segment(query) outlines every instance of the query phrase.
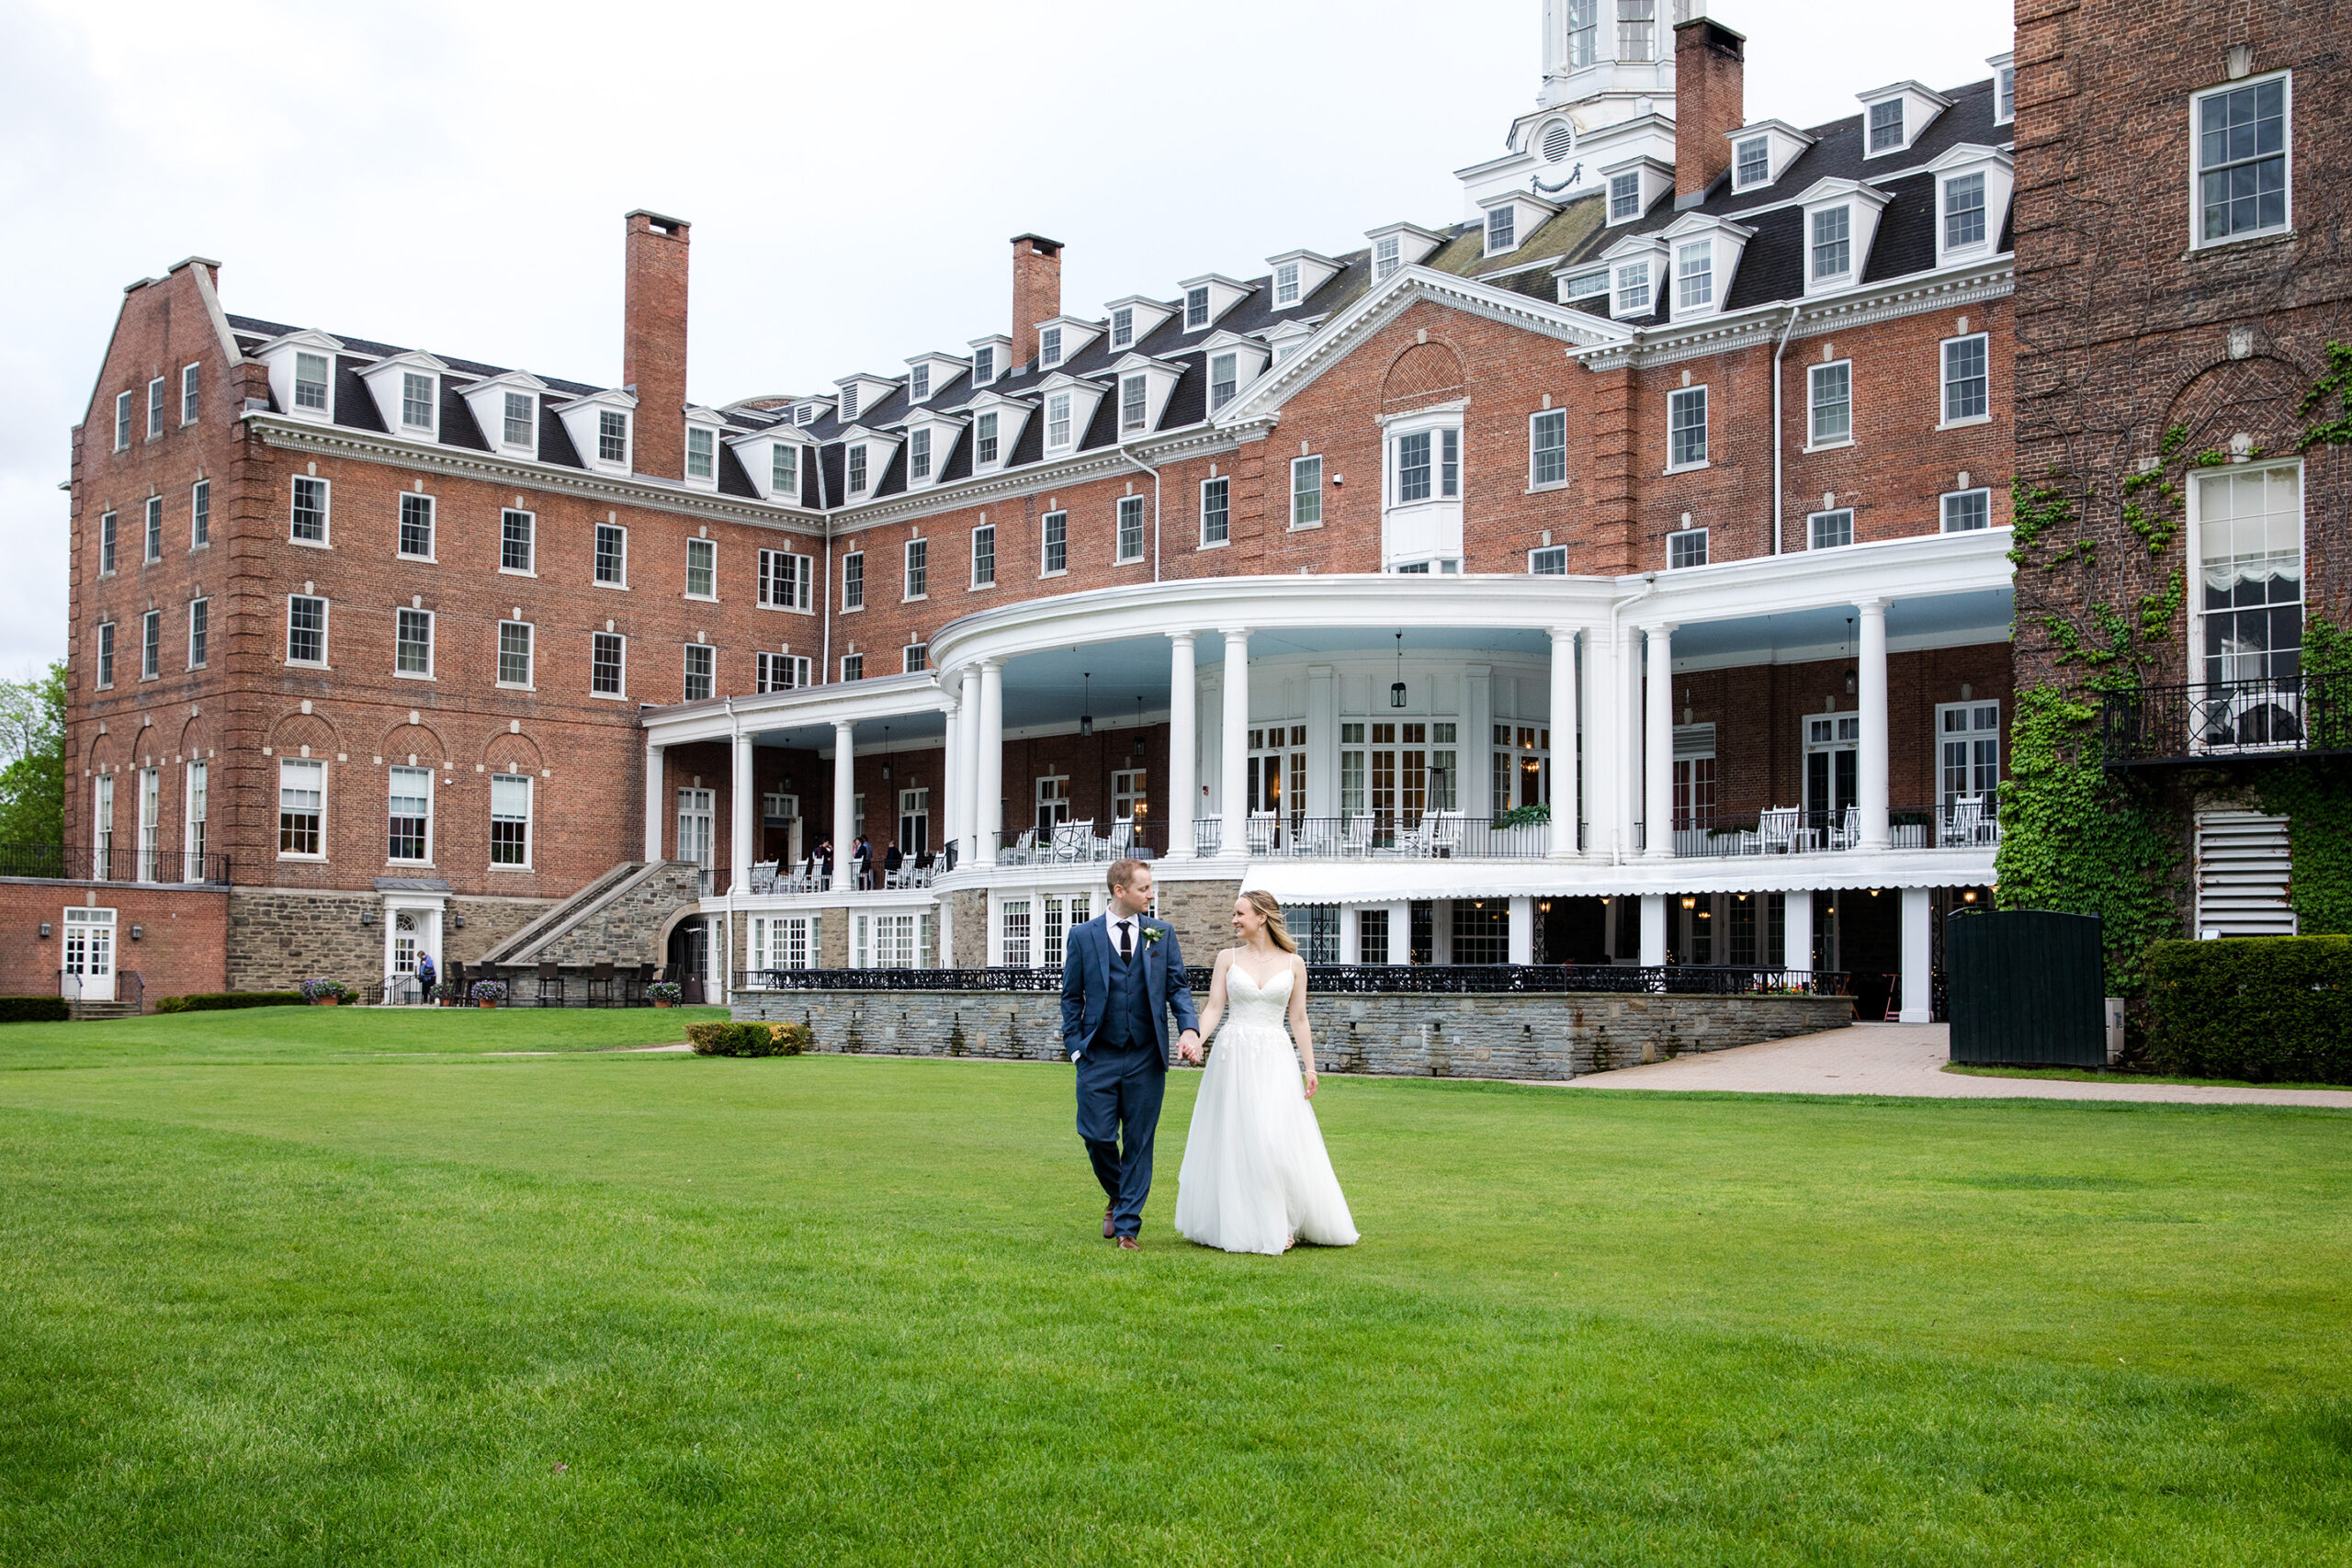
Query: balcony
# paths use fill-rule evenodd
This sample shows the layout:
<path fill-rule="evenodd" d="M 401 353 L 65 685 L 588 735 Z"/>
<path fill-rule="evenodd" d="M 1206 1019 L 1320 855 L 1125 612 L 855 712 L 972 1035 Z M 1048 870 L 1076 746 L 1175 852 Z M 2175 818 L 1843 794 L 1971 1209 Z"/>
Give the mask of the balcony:
<path fill-rule="evenodd" d="M 1252 814 L 1247 826 L 1247 852 L 1252 859 L 1390 860 L 1540 860 L 1550 852 L 1552 829 L 1547 822 L 1468 817 L 1461 813 L 1433 813 L 1416 818 L 1395 813 L 1368 812 L 1343 818 L 1293 817 L 1272 812 Z M 1206 858 L 1219 853 L 1224 835 L 1222 818 L 1211 818 L 1194 823 L 1195 852 Z"/>
<path fill-rule="evenodd" d="M 2105 762 L 2109 768 L 2352 751 L 2352 675 L 2306 673 L 2249 680 L 2142 687 L 2130 693 L 2108 693 L 2102 700 L 2101 731 Z"/>
<path fill-rule="evenodd" d="M 1846 852 L 1860 848 L 1860 811 L 1850 806 L 1838 813 L 1784 808 L 1761 812 L 1750 817 L 1708 817 L 1700 822 L 1678 825 L 1673 830 L 1673 853 L 1679 858 L 1715 858 Z M 1900 852 L 1930 850 L 1984 850 L 1997 848 L 2000 840 L 1996 795 L 1958 797 L 1939 807 L 1896 807 L 1889 811 L 1890 848 Z"/>

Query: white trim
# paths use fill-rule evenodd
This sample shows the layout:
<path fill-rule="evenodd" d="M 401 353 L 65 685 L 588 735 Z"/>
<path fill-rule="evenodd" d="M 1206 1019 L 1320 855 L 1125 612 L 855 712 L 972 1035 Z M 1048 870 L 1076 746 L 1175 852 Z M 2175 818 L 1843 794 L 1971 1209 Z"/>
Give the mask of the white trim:
<path fill-rule="evenodd" d="M 2188 162 L 2189 252 L 2214 250 L 2239 243 L 2275 238 L 2294 232 L 2294 98 L 2291 69 L 2283 69 L 2220 84 L 2190 95 L 2188 131 Z M 2282 95 L 2282 153 L 2284 158 L 2283 221 L 2278 225 L 2228 235 L 2221 239 L 2203 239 L 2202 203 L 2199 188 L 2203 172 L 2199 164 L 2199 119 L 2203 102 L 2211 97 L 2259 86 L 2275 79 L 2285 84 Z"/>

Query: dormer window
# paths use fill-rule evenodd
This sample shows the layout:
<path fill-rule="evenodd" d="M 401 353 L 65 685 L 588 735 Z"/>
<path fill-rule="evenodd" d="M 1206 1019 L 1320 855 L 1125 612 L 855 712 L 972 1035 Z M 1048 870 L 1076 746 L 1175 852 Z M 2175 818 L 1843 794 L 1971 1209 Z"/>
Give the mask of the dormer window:
<path fill-rule="evenodd" d="M 716 477 L 717 432 L 703 426 L 691 426 L 687 429 L 685 469 L 687 479 L 698 481 L 714 481 Z"/>
<path fill-rule="evenodd" d="M 976 385 L 985 385 L 992 382 L 996 378 L 995 362 L 995 350 L 991 345 L 975 348 L 973 361 L 973 379 Z"/>
<path fill-rule="evenodd" d="M 1285 262 L 1276 266 L 1273 273 L 1273 299 L 1277 307 L 1295 304 L 1300 297 L 1300 282 L 1299 266 L 1296 262 Z"/>
<path fill-rule="evenodd" d="M 628 462 L 628 415 L 623 412 L 612 410 L 599 411 L 598 435 L 598 457 L 601 462 L 621 464 Z"/>
<path fill-rule="evenodd" d="M 1374 252 L 1374 281 L 1383 281 L 1400 269 L 1400 241 L 1397 235 L 1387 235 L 1375 242 Z"/>
<path fill-rule="evenodd" d="M 865 443 L 850 445 L 847 450 L 847 488 L 851 496 L 863 495 L 868 487 L 868 448 Z"/>
<path fill-rule="evenodd" d="M 1905 102 L 1899 97 L 1871 104 L 1868 114 L 1868 151 L 1872 155 L 1901 149 L 1905 144 L 1904 123 Z"/>
<path fill-rule="evenodd" d="M 978 414 L 975 423 L 975 467 L 986 468 L 995 464 L 1000 457 L 1000 414 L 994 411 Z"/>
<path fill-rule="evenodd" d="M 1058 327 L 1047 327 L 1040 333 L 1038 359 L 1041 367 L 1049 367 L 1058 365 L 1062 358 L 1062 329 Z"/>
<path fill-rule="evenodd" d="M 1066 449 L 1072 444 L 1071 415 L 1071 395 L 1067 392 L 1057 392 L 1048 396 L 1046 402 L 1046 446 L 1050 450 Z"/>
<path fill-rule="evenodd" d="M 1122 307 L 1111 312 L 1110 321 L 1111 346 L 1121 348 L 1130 346 L 1134 340 L 1134 312 L 1132 307 Z"/>
<path fill-rule="evenodd" d="M 1710 307 L 1715 300 L 1712 240 L 1702 240 L 1684 243 L 1678 248 L 1676 273 L 1677 290 L 1676 310 L 1679 311 Z"/>
<path fill-rule="evenodd" d="M 435 378 L 411 371 L 402 373 L 401 422 L 403 427 L 431 432 L 434 427 L 435 406 Z"/>
<path fill-rule="evenodd" d="M 1121 381 L 1120 426 L 1123 434 L 1142 432 L 1147 425 L 1148 382 L 1144 376 L 1138 374 L 1124 377 Z"/>
<path fill-rule="evenodd" d="M 1485 252 L 1489 255 L 1510 251 L 1516 247 L 1516 208 L 1507 204 L 1491 209 L 1487 216 Z"/>
<path fill-rule="evenodd" d="M 1609 272 L 1604 270 L 1577 275 L 1565 280 L 1561 297 L 1565 299 L 1575 299 L 1608 294 L 1611 285 Z"/>
<path fill-rule="evenodd" d="M 527 449 L 536 449 L 536 420 L 537 402 L 530 394 L 509 390 L 503 395 L 502 439 L 504 446 Z"/>
<path fill-rule="evenodd" d="M 1914 81 L 1907 80 L 1859 96 L 1864 107 L 1864 142 L 1866 157 L 1876 157 L 1906 150 L 1915 144 L 1939 114 L 1951 106 L 1952 100 Z"/>
<path fill-rule="evenodd" d="M 1810 265 L 1809 276 L 1815 283 L 1845 279 L 1851 272 L 1851 236 L 1850 209 L 1844 205 L 1815 211 L 1811 216 Z"/>
<path fill-rule="evenodd" d="M 294 402 L 296 408 L 325 412 L 329 405 L 329 360 L 324 355 L 298 351 L 295 356 Z"/>
<path fill-rule="evenodd" d="M 1597 172 L 1606 181 L 1607 199 L 1606 224 L 1618 225 L 1640 220 L 1676 188 L 1673 164 L 1645 153 L 1605 166 Z"/>
<path fill-rule="evenodd" d="M 2015 70 L 2011 52 L 1990 57 L 1987 63 L 1995 69 L 1995 105 L 1994 120 L 1996 124 L 2010 124 L 2015 119 Z"/>
<path fill-rule="evenodd" d="M 1648 260 L 1642 260 L 1620 265 L 1616 270 L 1612 313 L 1620 318 L 1647 314 L 1651 310 L 1653 296 Z"/>
<path fill-rule="evenodd" d="M 805 402 L 797 406 L 794 411 L 794 421 L 797 425 L 805 425 L 813 422 L 819 412 L 819 406 L 812 402 Z"/>
<path fill-rule="evenodd" d="M 1638 218 L 1641 213 L 1641 181 L 1638 172 L 1626 172 L 1611 176 L 1609 194 L 1609 221 L 1613 222 L 1627 221 Z"/>
<path fill-rule="evenodd" d="M 1215 412 L 1232 400 L 1238 391 L 1238 355 L 1229 352 L 1212 355 L 1209 361 L 1209 411 Z"/>
<path fill-rule="evenodd" d="M 910 481 L 928 480 L 932 473 L 932 447 L 933 431 L 927 427 L 919 427 L 910 432 L 908 444 L 909 457 L 908 474 Z"/>
<path fill-rule="evenodd" d="M 1982 244 L 1986 237 L 1985 180 L 1983 172 L 1976 172 L 1942 181 L 1943 246 L 1950 252 Z"/>
<path fill-rule="evenodd" d="M 1187 288 L 1185 295 L 1185 331 L 1190 332 L 1205 327 L 1210 320 L 1210 292 L 1206 285 Z"/>
<path fill-rule="evenodd" d="M 1762 135 L 1740 141 L 1735 148 L 1734 189 L 1742 190 L 1769 183 L 1770 175 L 1770 140 Z"/>
<path fill-rule="evenodd" d="M 909 385 L 910 400 L 922 401 L 930 396 L 930 367 L 928 364 L 918 364 L 910 367 Z"/>
<path fill-rule="evenodd" d="M 797 502 L 800 491 L 799 468 L 799 447 L 779 441 L 771 447 L 770 498 Z"/>

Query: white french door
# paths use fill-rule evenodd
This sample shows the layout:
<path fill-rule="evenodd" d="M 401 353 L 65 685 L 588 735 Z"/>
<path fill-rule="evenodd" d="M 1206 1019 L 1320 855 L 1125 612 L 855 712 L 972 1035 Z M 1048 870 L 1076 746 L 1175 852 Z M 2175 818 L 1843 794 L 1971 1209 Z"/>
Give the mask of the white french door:
<path fill-rule="evenodd" d="M 62 992 L 68 998 L 93 1001 L 114 1001 L 116 995 L 115 960 L 117 912 L 114 908 L 66 908 L 63 911 L 64 951 Z"/>
<path fill-rule="evenodd" d="M 677 791 L 677 858 L 692 861 L 707 871 L 713 866 L 715 790 L 701 788 L 682 788 Z"/>

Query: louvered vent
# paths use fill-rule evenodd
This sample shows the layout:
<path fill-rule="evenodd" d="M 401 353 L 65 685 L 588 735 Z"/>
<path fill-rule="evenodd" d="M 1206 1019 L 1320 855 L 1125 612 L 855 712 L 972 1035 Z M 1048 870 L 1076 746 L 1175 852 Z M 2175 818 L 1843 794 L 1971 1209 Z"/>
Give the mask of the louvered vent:
<path fill-rule="evenodd" d="M 2212 931 L 2223 937 L 2292 935 L 2297 931 L 2297 919 L 2288 901 L 2290 859 L 2288 818 L 2241 812 L 2200 813 L 2196 819 L 2197 925 L 2199 934 Z"/>

